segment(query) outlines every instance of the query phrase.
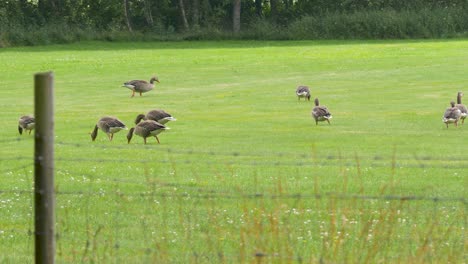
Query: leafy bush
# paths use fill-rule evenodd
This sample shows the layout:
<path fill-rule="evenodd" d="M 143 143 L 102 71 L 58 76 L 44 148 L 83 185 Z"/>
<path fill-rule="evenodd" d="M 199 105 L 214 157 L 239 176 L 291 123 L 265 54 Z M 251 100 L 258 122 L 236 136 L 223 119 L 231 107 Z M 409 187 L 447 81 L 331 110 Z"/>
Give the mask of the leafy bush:
<path fill-rule="evenodd" d="M 152 30 L 144 32 L 135 31 L 129 33 L 125 28 L 117 27 L 106 30 L 95 28 L 91 26 L 71 25 L 64 23 L 50 23 L 43 26 L 27 26 L 16 24 L 0 23 L 0 47 L 27 45 L 43 45 L 55 43 L 68 43 L 85 40 L 126 41 L 167 40 L 213 40 L 236 39 L 271 40 L 353 39 L 395 39 L 418 38 L 443 38 L 468 36 L 468 19 L 463 8 L 451 7 L 424 9 L 419 10 L 372 9 L 368 10 L 358 10 L 350 12 L 324 12 L 319 15 L 308 15 L 300 17 L 287 25 L 281 26 L 267 18 L 251 19 L 248 24 L 242 24 L 241 34 L 234 34 L 225 27 L 220 27 L 216 24 L 200 26 L 184 32 L 178 32 L 171 26 L 166 27 L 158 23 Z"/>
<path fill-rule="evenodd" d="M 299 19 L 290 25 L 287 30 L 293 39 L 382 39 L 405 38 L 442 38 L 467 35 L 468 25 L 468 17 L 464 15 L 463 10 L 452 8 L 441 8 L 431 10 L 427 9 L 423 9 L 419 11 L 412 11 L 404 10 L 398 12 L 392 9 L 384 10 L 374 10 L 358 11 L 351 13 L 329 13 L 322 16 L 305 16 Z"/>

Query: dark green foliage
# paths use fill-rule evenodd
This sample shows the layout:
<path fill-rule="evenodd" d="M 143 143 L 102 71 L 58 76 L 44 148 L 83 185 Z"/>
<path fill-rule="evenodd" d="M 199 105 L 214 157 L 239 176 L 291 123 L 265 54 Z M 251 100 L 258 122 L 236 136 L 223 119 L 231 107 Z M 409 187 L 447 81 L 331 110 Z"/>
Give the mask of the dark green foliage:
<path fill-rule="evenodd" d="M 199 0 L 191 1 L 183 0 L 188 29 L 184 28 L 181 16 L 179 0 L 128 0 L 128 21 L 125 18 L 122 1 L 106 0 L 42 0 L 34 1 L 20 0 L 14 1 L 0 0 L 0 47 L 23 45 L 38 45 L 54 43 L 65 43 L 91 39 L 96 40 L 172 40 L 231 39 L 281 40 L 290 39 L 378 39 L 401 38 L 440 38 L 468 36 L 468 0 L 416 0 L 412 1 L 394 0 L 332 0 L 274 0 L 270 1 L 254 0 L 241 0 L 241 34 L 232 34 L 232 0 Z M 129 31 L 127 22 L 132 26 L 132 32 Z"/>
<path fill-rule="evenodd" d="M 439 38 L 454 37 L 468 34 L 468 16 L 464 15 L 464 10 L 453 8 L 438 9 L 424 9 L 417 11 L 404 10 L 400 11 L 392 10 L 378 10 L 358 11 L 351 13 L 330 13 L 323 16 L 305 16 L 297 20 L 289 26 L 287 31 L 290 35 L 290 39 L 379 39 L 424 38 Z"/>

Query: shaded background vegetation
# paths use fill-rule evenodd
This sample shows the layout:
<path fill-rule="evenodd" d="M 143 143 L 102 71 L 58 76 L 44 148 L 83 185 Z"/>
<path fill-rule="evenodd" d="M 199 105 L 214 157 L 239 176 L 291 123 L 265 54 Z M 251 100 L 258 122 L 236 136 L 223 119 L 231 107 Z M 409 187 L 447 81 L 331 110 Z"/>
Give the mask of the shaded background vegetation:
<path fill-rule="evenodd" d="M 0 0 L 0 47 L 20 45 L 33 45 L 55 43 L 65 43 L 83 40 L 146 40 L 239 39 L 277 40 L 288 39 L 372 39 L 405 38 L 432 38 L 463 37 L 468 35 L 468 0 L 415 0 L 411 1 L 401 0 L 227 0 L 41 0 Z"/>

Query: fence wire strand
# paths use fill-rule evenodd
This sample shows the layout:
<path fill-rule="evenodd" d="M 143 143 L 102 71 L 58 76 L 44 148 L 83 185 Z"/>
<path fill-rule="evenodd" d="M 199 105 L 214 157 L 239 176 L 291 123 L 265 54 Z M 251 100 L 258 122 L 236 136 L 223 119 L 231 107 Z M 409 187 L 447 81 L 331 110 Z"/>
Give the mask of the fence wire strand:
<path fill-rule="evenodd" d="M 411 202 L 411 207 L 423 208 L 414 212 L 416 218 L 431 217 L 423 214 L 429 213 L 438 218 L 440 208 L 449 208 L 464 212 L 467 202 L 466 198 L 448 194 L 444 196 L 418 195 L 400 195 L 390 191 L 380 194 L 372 194 L 334 191 L 330 192 L 310 191 L 280 193 L 274 190 L 264 192 L 244 191 L 227 186 L 212 188 L 192 182 L 181 183 L 172 178 L 158 178 L 158 172 L 145 170 L 148 164 L 163 165 L 175 165 L 232 166 L 248 166 L 246 169 L 267 167 L 271 169 L 271 173 L 281 179 L 280 172 L 277 176 L 274 169 L 284 167 L 312 168 L 317 166 L 352 167 L 358 171 L 364 163 L 373 167 L 388 168 L 391 175 L 393 167 L 418 168 L 468 168 L 468 158 L 460 157 L 404 155 L 398 156 L 387 155 L 351 156 L 330 153 L 318 158 L 312 153 L 299 153 L 285 152 L 267 153 L 261 152 L 245 153 L 234 151 L 221 151 L 176 149 L 155 145 L 140 145 L 81 144 L 60 141 L 56 143 L 55 148 L 75 148 L 83 154 L 72 158 L 55 157 L 56 175 L 88 179 L 79 181 L 79 185 L 67 186 L 64 190 L 58 185 L 54 193 L 63 204 L 68 200 L 81 202 L 84 207 L 77 209 L 85 220 L 85 241 L 74 242 L 73 231 L 68 229 L 67 223 L 70 219 L 65 209 L 60 209 L 62 214 L 58 220 L 58 226 L 65 223 L 57 232 L 60 255 L 63 243 L 81 243 L 85 249 L 75 260 L 89 262 L 97 251 L 93 246 L 93 240 L 103 228 L 103 224 L 95 226 L 95 212 L 91 211 L 95 203 L 105 196 L 110 197 L 115 196 L 114 210 L 109 217 L 107 236 L 114 240 L 114 257 L 125 251 L 139 252 L 145 256 L 158 258 L 158 249 L 147 245 L 130 244 L 118 222 L 127 216 L 119 209 L 125 210 L 126 206 L 134 206 L 131 201 L 139 200 L 141 208 L 149 210 L 153 208 L 146 202 L 156 200 L 165 202 L 164 207 L 171 208 L 176 201 L 179 210 L 185 209 L 184 201 L 189 200 L 195 206 L 207 203 L 206 214 L 210 213 L 214 204 L 225 200 L 240 201 L 245 204 L 261 204 L 265 201 L 280 201 L 273 204 L 290 204 L 292 208 L 302 201 L 322 201 L 317 203 L 304 202 L 309 205 L 322 204 L 316 210 L 332 210 L 336 213 L 348 214 L 346 207 L 358 204 L 355 210 L 371 215 L 376 210 L 396 210 L 400 209 L 399 205 Z M 26 180 L 23 186 L 12 189 L 0 188 L 0 201 L 21 196 L 28 200 L 33 200 L 34 192 L 32 184 L 33 163 L 33 157 L 25 155 L 0 157 L 0 178 L 24 174 Z M 273 252 L 266 250 L 256 250 L 251 248 L 244 255 L 233 252 L 220 252 L 213 254 L 202 251 L 194 251 L 190 259 L 194 262 L 210 260 L 214 262 L 234 262 L 248 259 L 252 262 L 303 262 L 302 256 L 293 256 L 280 252 Z M 107 173 L 99 174 L 90 171 L 90 164 L 143 164 L 145 168 L 132 173 L 145 174 L 145 177 L 123 179 Z M 158 154 L 158 158 L 151 159 L 123 158 L 94 158 L 87 154 L 96 150 L 111 151 L 133 151 L 137 149 L 144 149 Z M 27 237 L 29 246 L 34 235 L 30 224 L 2 230 L 4 238 L 8 235 Z M 467 226 L 456 222 L 465 218 L 457 211 L 452 217 L 453 226 Z M 401 245 L 410 240 L 417 243 L 414 237 L 408 235 L 392 239 L 401 240 Z M 140 230 L 145 235 L 148 228 L 144 223 L 145 216 L 140 218 Z M 431 236 L 433 242 L 444 243 L 445 236 Z M 123 191 L 119 187 L 123 185 L 136 188 Z M 106 183 L 104 190 L 97 190 L 100 183 Z M 121 166 L 115 166 L 115 170 L 122 170 Z M 190 214 L 190 212 L 179 212 L 179 214 Z M 125 166 L 128 171 L 135 169 Z M 79 190 L 66 190 L 73 187 Z M 208 157 L 200 160 L 198 156 Z M 10 163 L 21 165 L 10 166 Z"/>

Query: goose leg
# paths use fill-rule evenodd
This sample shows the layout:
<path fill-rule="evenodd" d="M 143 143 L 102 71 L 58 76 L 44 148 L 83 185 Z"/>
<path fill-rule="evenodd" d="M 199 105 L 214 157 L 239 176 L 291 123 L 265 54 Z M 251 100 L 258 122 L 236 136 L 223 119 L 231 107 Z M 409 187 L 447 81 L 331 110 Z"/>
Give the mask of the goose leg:
<path fill-rule="evenodd" d="M 142 96 L 142 92 L 138 92 L 140 93 L 140 96 Z"/>
<path fill-rule="evenodd" d="M 147 142 L 146 137 L 144 137 L 144 144 L 148 143 Z"/>
<path fill-rule="evenodd" d="M 160 142 L 157 136 L 154 137 L 157 139 L 158 144 L 160 144 Z"/>
<path fill-rule="evenodd" d="M 33 129 L 29 130 L 29 136 L 31 134 L 32 130 Z"/>
<path fill-rule="evenodd" d="M 130 97 L 134 97 L 135 93 L 134 89 L 132 92 L 132 96 Z"/>
<path fill-rule="evenodd" d="M 110 141 L 112 141 L 113 137 L 113 133 L 111 133 L 110 136 Z"/>

